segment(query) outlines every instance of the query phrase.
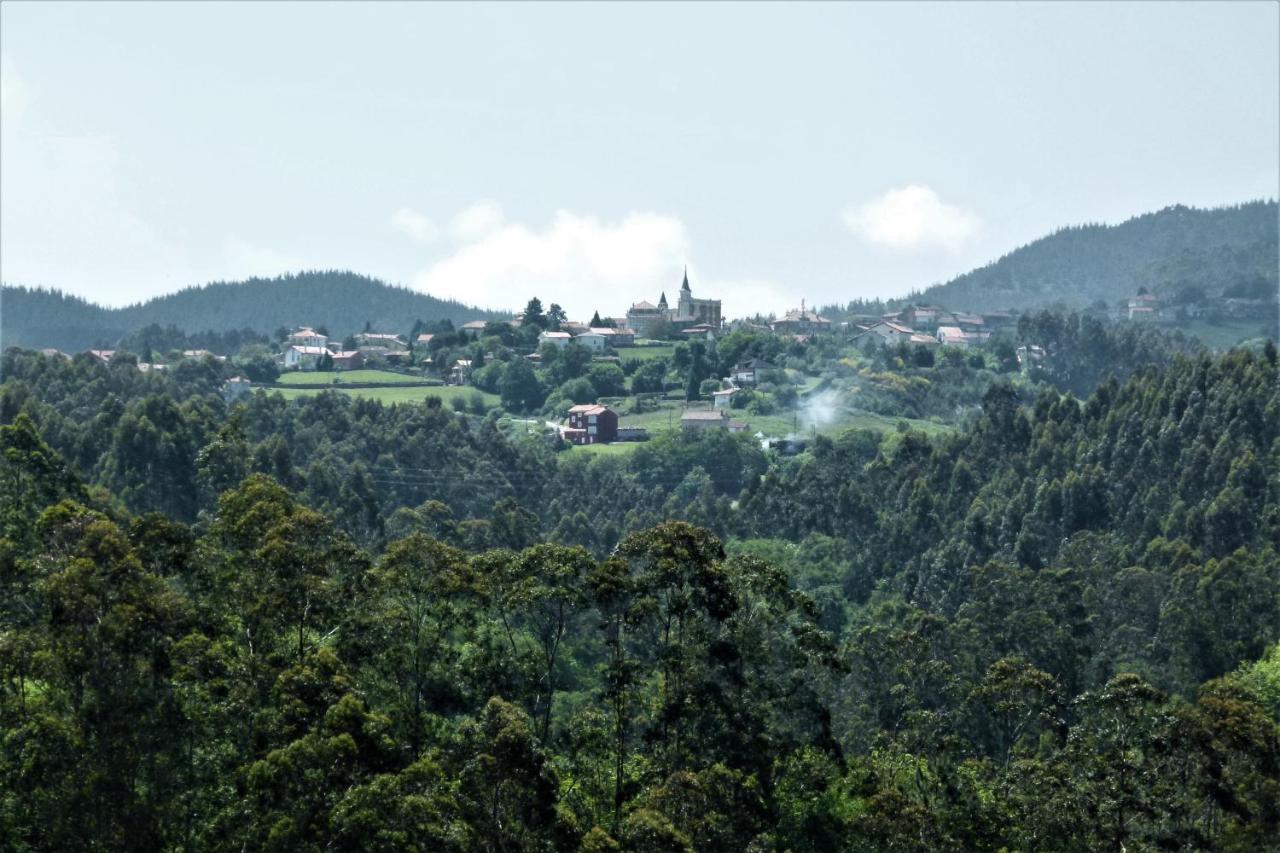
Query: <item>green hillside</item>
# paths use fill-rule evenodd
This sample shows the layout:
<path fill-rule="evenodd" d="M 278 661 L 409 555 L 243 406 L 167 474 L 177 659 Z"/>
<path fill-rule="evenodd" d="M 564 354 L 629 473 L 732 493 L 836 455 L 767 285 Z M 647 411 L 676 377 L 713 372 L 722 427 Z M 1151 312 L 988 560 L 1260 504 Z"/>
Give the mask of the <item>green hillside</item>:
<path fill-rule="evenodd" d="M 980 311 L 1003 309 L 1026 309 L 1057 305 L 1078 310 L 1100 301 L 1110 305 L 1144 287 L 1168 300 L 1232 296 L 1275 299 L 1280 260 L 1276 201 L 1256 201 L 1236 206 L 1206 209 L 1177 206 L 1142 215 L 1113 226 L 1096 224 L 1068 227 L 1014 250 L 993 262 L 918 294 L 918 301 L 941 304 L 953 310 Z"/>
<path fill-rule="evenodd" d="M 0 345 L 81 349 L 97 345 L 111 346 L 123 336 L 149 325 L 171 326 L 190 332 L 251 329 L 268 334 L 277 327 L 304 324 L 326 327 L 332 335 L 343 336 L 364 329 L 366 322 L 381 330 L 408 332 L 415 319 L 430 322 L 448 319 L 456 324 L 508 315 L 442 299 L 351 272 L 329 271 L 293 274 L 271 279 L 256 278 L 238 282 L 219 282 L 193 287 L 123 308 L 106 308 L 73 296 L 46 289 L 6 286 L 0 294 Z"/>

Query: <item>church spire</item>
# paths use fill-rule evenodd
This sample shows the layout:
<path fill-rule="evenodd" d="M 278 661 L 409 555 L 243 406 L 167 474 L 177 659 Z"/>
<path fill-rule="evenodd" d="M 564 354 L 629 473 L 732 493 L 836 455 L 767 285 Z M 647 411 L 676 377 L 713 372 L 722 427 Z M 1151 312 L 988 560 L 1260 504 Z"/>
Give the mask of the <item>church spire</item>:
<path fill-rule="evenodd" d="M 658 302 L 659 307 L 665 307 L 668 303 L 665 295 L 665 291 L 663 291 L 660 297 L 659 304 Z"/>
<path fill-rule="evenodd" d="M 687 271 L 687 264 L 684 268 L 684 273 L 682 287 L 682 291 L 691 291 Z"/>

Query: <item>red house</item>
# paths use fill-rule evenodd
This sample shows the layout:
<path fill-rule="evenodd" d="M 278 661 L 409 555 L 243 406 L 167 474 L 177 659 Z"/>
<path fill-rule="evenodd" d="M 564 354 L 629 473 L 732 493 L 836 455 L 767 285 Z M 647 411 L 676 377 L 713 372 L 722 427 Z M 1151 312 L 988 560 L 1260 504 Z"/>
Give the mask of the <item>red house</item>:
<path fill-rule="evenodd" d="M 593 404 L 583 404 L 570 407 L 568 414 L 568 427 L 564 432 L 565 438 L 571 442 L 578 445 L 614 442 L 617 438 L 618 415 L 606 406 Z"/>

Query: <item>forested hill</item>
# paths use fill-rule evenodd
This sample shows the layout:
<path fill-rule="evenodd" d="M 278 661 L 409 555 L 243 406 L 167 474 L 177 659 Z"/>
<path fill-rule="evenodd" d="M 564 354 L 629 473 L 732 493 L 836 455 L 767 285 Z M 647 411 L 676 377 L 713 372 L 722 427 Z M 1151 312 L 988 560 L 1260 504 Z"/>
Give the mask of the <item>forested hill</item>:
<path fill-rule="evenodd" d="M 5 286 L 0 297 L 0 338 L 4 346 L 49 347 L 72 350 L 111 345 L 127 334 L 150 324 L 172 325 L 189 332 L 222 332 L 247 328 L 268 333 L 280 326 L 323 325 L 336 337 L 364 329 L 366 322 L 381 330 L 408 332 L 415 319 L 430 322 L 449 318 L 454 324 L 504 315 L 432 296 L 347 271 L 326 271 L 291 274 L 272 279 L 255 278 L 240 282 L 220 282 L 186 288 L 178 292 L 119 309 L 105 308 L 57 291 Z"/>
<path fill-rule="evenodd" d="M 1045 387 L 1025 407 L 1015 384 L 992 383 L 969 425 L 940 438 L 852 430 L 794 457 L 768 456 L 751 436 L 718 430 L 656 436 L 627 458 L 558 454 L 541 441 L 429 402 L 389 406 L 332 392 L 293 401 L 259 392 L 229 407 L 220 394 L 226 364 L 189 358 L 167 371 L 138 371 L 131 359 L 59 358 L 11 349 L 0 357 L 0 810 L 0 848 L 7 850 L 578 851 L 1276 851 L 1280 830 L 1280 414 L 1276 348 L 1197 354 L 1102 383 L 1084 402 Z"/>
<path fill-rule="evenodd" d="M 1187 291 L 1187 301 L 1195 301 L 1193 288 L 1201 288 L 1207 297 L 1275 298 L 1280 257 L 1276 201 L 1259 201 L 1207 210 L 1178 206 L 1139 216 L 1113 226 L 1094 224 L 1065 228 L 1017 249 L 987 265 L 925 290 L 918 300 L 957 310 L 980 311 L 1011 308 L 1028 309 L 1061 303 L 1070 308 L 1084 308 L 1100 299 L 1109 304 L 1136 293 L 1139 287 L 1173 300 Z"/>

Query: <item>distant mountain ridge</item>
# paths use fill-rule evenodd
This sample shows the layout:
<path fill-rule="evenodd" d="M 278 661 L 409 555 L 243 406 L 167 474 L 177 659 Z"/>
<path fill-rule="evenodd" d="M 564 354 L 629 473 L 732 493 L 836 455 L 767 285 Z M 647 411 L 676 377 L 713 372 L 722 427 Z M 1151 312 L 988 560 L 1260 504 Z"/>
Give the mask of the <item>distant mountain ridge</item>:
<path fill-rule="evenodd" d="M 121 308 L 107 308 L 59 291 L 5 285 L 0 292 L 0 346 L 49 347 L 71 350 L 111 344 L 148 324 L 173 325 L 188 333 L 250 329 L 268 334 L 278 327 L 300 325 L 324 326 L 338 338 L 363 329 L 367 321 L 374 329 L 407 333 L 416 319 L 431 322 L 447 319 L 457 324 L 479 319 L 494 319 L 511 315 L 449 301 L 348 271 L 325 271 L 199 285 Z"/>
<path fill-rule="evenodd" d="M 1212 297 L 1231 290 L 1275 295 L 1280 264 L 1280 223 L 1276 200 L 1207 209 L 1173 206 L 1113 225 L 1094 224 L 1064 228 L 1012 251 L 993 262 L 911 296 L 910 301 L 939 304 L 953 310 L 976 311 L 1037 308 L 1058 305 L 1077 310 L 1101 300 L 1110 305 L 1144 287 L 1152 293 L 1171 297 L 1196 286 Z"/>

